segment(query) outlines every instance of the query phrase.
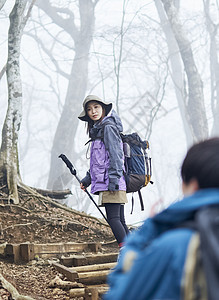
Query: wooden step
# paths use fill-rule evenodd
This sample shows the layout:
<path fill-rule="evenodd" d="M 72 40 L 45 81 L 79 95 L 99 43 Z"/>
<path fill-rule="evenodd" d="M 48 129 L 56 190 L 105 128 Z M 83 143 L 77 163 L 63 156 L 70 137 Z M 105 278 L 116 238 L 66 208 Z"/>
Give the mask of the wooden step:
<path fill-rule="evenodd" d="M 78 273 L 83 272 L 88 272 L 104 270 L 108 270 L 113 268 L 116 264 L 114 261 L 113 263 L 109 263 L 99 264 L 90 265 L 75 267 L 69 267 L 70 270 L 78 272 Z"/>
<path fill-rule="evenodd" d="M 69 291 L 70 298 L 83 297 L 84 300 L 97 300 L 101 298 L 103 294 L 107 292 L 108 288 L 107 282 L 107 278 L 112 269 L 116 264 L 118 253 L 103 254 L 96 254 L 74 255 L 67 258 L 69 263 L 73 263 L 77 266 L 69 267 L 65 266 L 61 264 L 53 263 L 53 266 L 69 280 L 73 282 L 72 287 Z M 66 262 L 64 257 L 62 261 Z M 91 264 L 96 261 L 98 263 Z M 69 282 L 67 286 L 71 286 Z M 78 286 L 81 284 L 83 286 Z M 62 286 L 64 282 L 63 280 Z"/>
<path fill-rule="evenodd" d="M 74 255 L 67 257 L 61 257 L 60 261 L 63 265 L 68 266 L 73 266 L 75 267 L 88 265 L 99 264 L 107 263 L 116 262 L 118 257 L 118 253 L 111 253 L 109 254 L 102 254 L 84 255 Z"/>
<path fill-rule="evenodd" d="M 55 262 L 54 261 L 53 265 L 61 274 L 65 275 L 67 279 L 73 282 L 75 281 L 78 282 L 85 284 L 90 284 L 105 283 L 107 277 L 111 270 L 115 265 L 115 263 L 109 263 L 96 265 L 92 265 L 80 267 L 72 267 L 70 268 Z"/>
<path fill-rule="evenodd" d="M 84 251 L 88 251 L 97 253 L 101 248 L 101 243 L 72 243 L 58 243 L 36 244 L 32 243 L 14 244 L 7 244 L 5 250 L 5 256 L 12 258 L 15 263 L 22 261 L 24 262 L 28 262 L 36 257 L 48 258 L 49 257 L 54 257 L 58 255 L 71 255 L 72 253 L 76 253 Z"/>
<path fill-rule="evenodd" d="M 108 291 L 108 286 L 104 285 L 99 285 L 101 286 L 93 285 L 95 286 L 90 286 L 78 289 L 70 289 L 69 294 L 70 298 L 82 297 L 85 299 L 97 300 L 100 299 L 100 295 L 101 296 Z"/>
<path fill-rule="evenodd" d="M 109 275 L 110 271 L 111 270 L 99 270 L 101 271 L 86 272 L 78 273 L 78 277 L 77 282 L 78 282 L 82 283 L 86 285 L 91 284 L 95 284 L 106 283 L 107 276 Z"/>

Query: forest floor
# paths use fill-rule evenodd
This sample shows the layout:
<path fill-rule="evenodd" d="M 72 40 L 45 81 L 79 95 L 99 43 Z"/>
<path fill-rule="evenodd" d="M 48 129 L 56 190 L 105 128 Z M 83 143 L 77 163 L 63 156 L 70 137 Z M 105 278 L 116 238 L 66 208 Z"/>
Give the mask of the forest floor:
<path fill-rule="evenodd" d="M 29 242 L 43 244 L 43 243 L 92 242 L 101 242 L 101 251 L 105 253 L 118 251 L 118 245 L 114 242 L 114 237 L 109 227 L 104 220 L 95 218 L 60 205 L 57 201 L 49 199 L 49 197 L 40 197 L 30 194 L 24 190 L 20 189 L 20 201 L 19 205 L 8 204 L 4 201 L 8 198 L 2 189 L 0 192 L 0 220 L 0 244 L 3 248 L 7 243 L 14 244 L 19 244 Z M 17 289 L 20 294 L 30 296 L 36 300 L 51 299 L 69 299 L 66 292 L 60 289 L 49 288 L 49 283 L 55 278 L 58 273 L 48 260 L 38 258 L 33 260 L 28 263 L 16 264 L 7 260 L 0 254 L 0 274 Z M 7 300 L 12 299 L 8 292 L 2 288 L 0 280 L 0 299 Z"/>

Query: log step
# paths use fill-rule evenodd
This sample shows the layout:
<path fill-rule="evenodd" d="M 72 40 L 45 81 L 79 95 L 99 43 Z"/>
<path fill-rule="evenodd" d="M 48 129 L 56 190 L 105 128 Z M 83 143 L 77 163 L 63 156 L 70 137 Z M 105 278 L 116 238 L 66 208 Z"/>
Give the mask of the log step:
<path fill-rule="evenodd" d="M 100 295 L 101 296 L 108 291 L 108 286 L 101 285 L 103 286 L 92 286 L 84 288 L 76 289 L 71 289 L 69 292 L 69 294 L 70 298 L 83 297 L 85 298 L 83 299 L 89 299 L 93 300 L 100 299 Z"/>
<path fill-rule="evenodd" d="M 75 267 L 70 267 L 69 269 L 73 271 L 75 271 L 79 273 L 80 272 L 89 272 L 93 271 L 108 270 L 113 268 L 116 264 L 115 262 L 111 263 L 107 263 L 101 264 L 90 265 Z"/>
<path fill-rule="evenodd" d="M 112 253 L 110 254 L 101 254 L 85 255 L 74 255 L 67 257 L 61 257 L 61 259 L 60 261 L 63 265 L 68 266 L 73 266 L 75 267 L 89 265 L 100 264 L 116 262 L 118 257 L 118 253 Z"/>
<path fill-rule="evenodd" d="M 86 285 L 91 284 L 97 284 L 106 283 L 106 281 L 107 277 L 110 272 L 110 270 L 100 270 L 102 271 L 98 271 L 88 272 L 78 273 L 78 277 L 77 281 Z"/>
<path fill-rule="evenodd" d="M 69 297 L 72 298 L 83 297 L 84 300 L 97 300 L 101 298 L 103 294 L 107 292 L 108 288 L 107 282 L 107 278 L 112 269 L 116 264 L 118 253 L 112 253 L 110 254 L 98 254 L 74 255 L 70 257 L 66 258 L 62 257 L 62 261 L 69 264 L 74 264 L 77 266 L 69 267 L 65 266 L 61 264 L 53 263 L 53 266 L 57 268 L 58 271 L 66 276 L 68 280 L 73 281 L 72 286 L 76 287 L 69 290 Z M 94 264 L 90 264 L 93 262 L 98 262 Z M 71 285 L 69 282 L 68 284 L 69 288 Z M 78 286 L 81 284 L 83 286 Z"/>
<path fill-rule="evenodd" d="M 46 258 L 50 257 L 54 257 L 58 255 L 77 253 L 83 251 L 88 251 L 97 253 L 101 248 L 101 243 L 58 243 L 42 244 L 24 243 L 22 244 L 7 244 L 5 250 L 5 256 L 12 258 L 15 263 L 22 261 L 27 262 L 34 259 L 36 256 Z"/>
<path fill-rule="evenodd" d="M 115 263 L 110 263 L 99 265 L 92 265 L 81 267 L 77 267 L 69 268 L 63 265 L 54 262 L 53 265 L 61 274 L 65 275 L 67 279 L 73 282 L 75 281 L 81 283 L 88 285 L 89 284 L 96 284 L 105 283 L 108 275 L 110 273 L 111 269 L 111 268 L 115 266 Z"/>

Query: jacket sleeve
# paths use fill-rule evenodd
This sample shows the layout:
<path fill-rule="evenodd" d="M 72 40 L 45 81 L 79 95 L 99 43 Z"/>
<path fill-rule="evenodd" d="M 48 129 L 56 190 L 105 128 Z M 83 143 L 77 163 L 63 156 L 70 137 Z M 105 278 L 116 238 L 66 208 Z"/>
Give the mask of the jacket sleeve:
<path fill-rule="evenodd" d="M 108 125 L 107 124 L 104 128 L 104 142 L 106 150 L 108 150 L 109 154 L 109 167 L 108 171 L 109 179 L 109 185 L 108 187 L 109 191 L 115 191 L 119 189 L 119 179 L 122 177 L 123 173 L 123 153 L 120 134 L 116 126 Z"/>
<path fill-rule="evenodd" d="M 84 186 L 86 188 L 91 184 L 91 180 L 90 171 L 87 171 L 86 176 L 80 181 Z"/>

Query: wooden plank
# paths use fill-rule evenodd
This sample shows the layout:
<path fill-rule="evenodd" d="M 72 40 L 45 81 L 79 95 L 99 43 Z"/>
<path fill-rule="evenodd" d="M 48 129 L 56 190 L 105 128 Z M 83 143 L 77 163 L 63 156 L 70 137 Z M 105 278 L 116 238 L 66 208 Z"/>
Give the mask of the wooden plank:
<path fill-rule="evenodd" d="M 89 284 L 96 283 L 94 284 L 101 283 L 105 283 L 108 275 L 110 271 L 111 270 L 100 270 L 102 271 L 98 271 L 88 272 L 78 273 L 78 281 L 81 283 L 85 284 Z"/>
<path fill-rule="evenodd" d="M 101 244 L 99 243 L 52 243 L 50 244 L 34 244 L 34 253 L 39 255 L 46 254 L 53 254 L 72 253 L 76 253 L 82 251 L 89 250 L 96 253 L 97 251 L 101 249 Z"/>
<path fill-rule="evenodd" d="M 108 254 L 109 253 L 105 254 L 101 254 L 89 255 L 86 256 L 88 264 L 98 264 L 103 263 L 116 262 L 118 257 L 118 253 L 112 253 Z"/>
<path fill-rule="evenodd" d="M 66 257 L 62 256 L 60 259 L 61 264 L 63 264 L 65 266 L 69 267 L 73 266 L 73 256 L 72 255 L 68 257 Z"/>
<path fill-rule="evenodd" d="M 18 244 L 7 244 L 5 250 L 5 256 L 13 260 L 13 262 L 17 263 L 21 261 L 20 250 L 20 245 Z"/>
<path fill-rule="evenodd" d="M 73 270 L 79 273 L 80 272 L 86 272 L 102 270 L 108 270 L 113 268 L 116 264 L 116 262 L 112 262 L 114 263 L 108 263 L 100 264 L 90 265 L 74 267 L 70 267 L 69 269 Z"/>
<path fill-rule="evenodd" d="M 100 295 L 102 295 L 108 291 L 108 286 L 90 286 L 86 288 L 75 289 L 71 289 L 69 290 L 69 294 L 70 298 L 83 297 L 84 297 L 84 299 L 98 300 Z"/>
<path fill-rule="evenodd" d="M 72 263 L 74 267 L 82 266 L 87 265 L 99 264 L 112 262 L 116 262 L 118 257 L 118 253 L 114 253 L 110 254 L 98 254 L 82 256 L 76 256 L 78 255 L 73 256 L 73 261 Z"/>
<path fill-rule="evenodd" d="M 76 252 L 83 251 L 89 248 L 87 243 L 52 243 L 50 244 L 34 244 L 34 253 L 37 254 L 56 254 Z"/>
<path fill-rule="evenodd" d="M 92 251 L 96 253 L 101 247 L 101 243 L 61 243 L 41 244 L 25 243 L 20 244 L 7 244 L 5 250 L 5 255 L 13 259 L 15 263 L 22 261 L 27 262 L 34 259 L 36 255 L 44 258 L 53 256 L 59 254 L 69 254 L 87 250 Z M 62 263 L 68 265 L 73 265 L 73 260 L 68 258 L 68 264 Z"/>
<path fill-rule="evenodd" d="M 74 271 L 73 271 L 66 267 L 58 263 L 53 262 L 55 263 L 51 264 L 57 269 L 57 271 L 66 276 L 67 279 L 73 282 L 76 281 L 77 281 L 78 277 L 78 273 Z"/>
<path fill-rule="evenodd" d="M 99 298 L 98 294 L 98 290 L 95 288 L 86 288 L 85 291 L 84 299 L 87 300 L 98 300 Z"/>
<path fill-rule="evenodd" d="M 70 298 L 84 297 L 85 293 L 85 288 L 74 288 L 76 289 L 71 289 L 69 290 L 69 294 Z"/>
<path fill-rule="evenodd" d="M 75 255 L 72 260 L 72 266 L 80 266 L 89 264 L 87 262 L 87 258 L 83 255 Z"/>
<path fill-rule="evenodd" d="M 25 262 L 29 262 L 29 261 L 34 259 L 35 257 L 34 249 L 34 245 L 30 243 L 22 243 L 24 244 L 20 244 L 20 250 L 21 260 Z"/>
<path fill-rule="evenodd" d="M 88 243 L 88 248 L 91 252 L 95 252 L 96 254 L 100 249 L 101 251 L 101 243 Z"/>

